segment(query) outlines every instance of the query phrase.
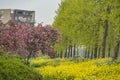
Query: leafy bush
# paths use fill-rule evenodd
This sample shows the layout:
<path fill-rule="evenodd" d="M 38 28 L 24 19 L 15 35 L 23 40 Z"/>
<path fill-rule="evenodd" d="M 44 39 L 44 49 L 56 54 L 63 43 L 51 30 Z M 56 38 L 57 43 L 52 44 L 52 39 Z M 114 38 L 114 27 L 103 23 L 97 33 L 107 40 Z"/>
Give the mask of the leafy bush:
<path fill-rule="evenodd" d="M 0 51 L 0 58 L 3 59 L 12 60 L 24 63 L 25 62 L 23 57 L 18 55 L 19 54 L 8 54 L 8 52 L 1 50 Z"/>
<path fill-rule="evenodd" d="M 16 55 L 8 55 L 7 52 L 5 52 L 1 50 L 0 51 L 0 80 L 41 80 L 41 78 L 42 78 L 40 74 L 33 70 L 31 70 L 33 69 L 27 66 L 22 63 L 20 58 L 22 58 Z"/>
<path fill-rule="evenodd" d="M 23 64 L 22 63 L 11 60 L 0 59 L 0 66 L 1 64 L 0 69 L 0 80 L 41 80 L 41 78 L 40 74 L 37 73 L 27 66 L 26 66 Z"/>
<path fill-rule="evenodd" d="M 7 56 L 7 52 L 4 51 L 0 49 L 0 58 L 6 58 Z"/>

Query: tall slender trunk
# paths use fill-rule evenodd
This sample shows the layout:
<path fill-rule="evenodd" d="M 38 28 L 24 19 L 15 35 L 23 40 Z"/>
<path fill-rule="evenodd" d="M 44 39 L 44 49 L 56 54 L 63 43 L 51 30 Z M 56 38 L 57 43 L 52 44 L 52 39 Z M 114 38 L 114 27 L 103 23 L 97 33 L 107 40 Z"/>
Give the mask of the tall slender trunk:
<path fill-rule="evenodd" d="M 70 47 L 70 57 L 72 57 L 73 50 L 71 44 Z"/>
<path fill-rule="evenodd" d="M 59 58 L 59 53 L 58 54 L 57 52 L 56 57 Z"/>
<path fill-rule="evenodd" d="M 62 58 L 63 54 L 62 56 L 63 52 L 61 50 L 60 54 L 60 58 Z"/>
<path fill-rule="evenodd" d="M 116 44 L 114 51 L 114 53 L 113 60 L 117 60 L 118 54 L 119 53 L 120 41 L 117 41 Z"/>
<path fill-rule="evenodd" d="M 98 51 L 98 58 L 100 58 L 100 52 L 101 48 L 99 46 Z"/>
<path fill-rule="evenodd" d="M 96 59 L 97 58 L 98 48 L 99 36 L 99 31 L 100 31 L 98 27 L 95 26 L 95 33 L 94 31 L 95 35 L 95 39 L 94 52 L 94 58 Z M 99 22 L 98 25 L 99 27 Z"/>
<path fill-rule="evenodd" d="M 87 58 L 90 58 L 90 54 L 89 50 L 91 49 L 88 49 L 87 54 Z"/>
<path fill-rule="evenodd" d="M 120 40 L 118 39 L 117 38 L 116 45 L 114 51 L 114 53 L 113 60 L 117 60 L 117 59 L 119 52 L 120 44 Z M 120 36 L 120 26 L 119 29 L 117 36 Z"/>
<path fill-rule="evenodd" d="M 108 30 L 108 20 L 105 20 L 105 26 L 103 27 L 105 27 L 103 40 L 102 45 L 102 58 L 105 58 L 105 54 L 106 46 L 106 42 Z"/>
<path fill-rule="evenodd" d="M 76 53 L 77 51 L 76 56 L 79 56 L 79 51 L 78 46 L 77 44 Z"/>
<path fill-rule="evenodd" d="M 83 57 L 87 58 L 87 48 L 85 51 L 85 56 Z"/>
<path fill-rule="evenodd" d="M 109 43 L 108 53 L 108 57 L 111 57 L 110 53 L 111 51 L 111 45 Z"/>
<path fill-rule="evenodd" d="M 107 36 L 109 24 L 108 25 L 108 21 L 107 18 L 104 22 L 105 26 L 104 24 L 104 35 L 102 45 L 102 58 L 106 58 L 105 57 L 106 44 Z M 111 12 L 111 6 L 108 6 L 106 11 L 107 11 L 108 14 L 112 13 Z"/>
<path fill-rule="evenodd" d="M 65 51 L 64 58 L 68 57 L 67 56 L 67 52 L 68 54 L 67 49 L 66 47 L 66 53 Z"/>
<path fill-rule="evenodd" d="M 60 58 L 60 51 L 58 54 L 58 58 Z"/>
<path fill-rule="evenodd" d="M 70 48 L 70 44 L 68 47 L 68 59 L 70 57 L 71 49 Z"/>
<path fill-rule="evenodd" d="M 94 52 L 94 57 L 96 60 L 97 57 L 97 53 L 98 47 L 99 46 L 95 45 Z"/>
<path fill-rule="evenodd" d="M 72 47 L 73 46 L 69 45 L 68 53 L 69 57 L 72 57 Z"/>
<path fill-rule="evenodd" d="M 74 58 L 76 54 L 76 45 L 74 43 L 74 46 L 73 57 Z"/>
<path fill-rule="evenodd" d="M 93 59 L 93 49 L 91 53 L 90 59 Z"/>

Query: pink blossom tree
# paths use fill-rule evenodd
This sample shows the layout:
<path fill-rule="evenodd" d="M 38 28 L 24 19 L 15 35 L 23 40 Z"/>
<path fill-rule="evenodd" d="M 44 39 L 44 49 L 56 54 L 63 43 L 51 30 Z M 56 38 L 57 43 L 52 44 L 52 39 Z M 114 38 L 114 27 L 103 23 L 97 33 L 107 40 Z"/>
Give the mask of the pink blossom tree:
<path fill-rule="evenodd" d="M 37 51 L 41 50 L 42 53 L 45 54 L 51 55 L 51 53 L 53 57 L 54 50 L 53 48 L 55 43 L 59 36 L 59 34 L 58 30 L 54 29 L 49 25 L 44 26 L 40 25 L 39 25 L 35 27 L 30 27 L 29 25 L 25 24 L 18 24 L 15 22 L 11 21 L 7 24 L 2 24 L 4 23 L 0 22 L 0 47 L 1 48 L 9 52 L 10 53 L 16 53 L 25 57 L 26 59 L 26 63 L 28 64 L 30 58 L 36 55 Z"/>

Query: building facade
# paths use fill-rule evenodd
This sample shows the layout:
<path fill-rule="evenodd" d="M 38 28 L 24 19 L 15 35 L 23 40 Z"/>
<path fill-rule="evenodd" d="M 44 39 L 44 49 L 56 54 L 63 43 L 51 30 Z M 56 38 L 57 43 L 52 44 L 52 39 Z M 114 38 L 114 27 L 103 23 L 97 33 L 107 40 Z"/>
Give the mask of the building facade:
<path fill-rule="evenodd" d="M 15 22 L 22 23 L 27 23 L 31 25 L 32 27 L 35 23 L 35 11 L 22 10 L 18 9 L 0 9 L 0 13 L 1 15 L 0 20 L 4 23 L 6 23 L 10 20 L 17 21 Z"/>

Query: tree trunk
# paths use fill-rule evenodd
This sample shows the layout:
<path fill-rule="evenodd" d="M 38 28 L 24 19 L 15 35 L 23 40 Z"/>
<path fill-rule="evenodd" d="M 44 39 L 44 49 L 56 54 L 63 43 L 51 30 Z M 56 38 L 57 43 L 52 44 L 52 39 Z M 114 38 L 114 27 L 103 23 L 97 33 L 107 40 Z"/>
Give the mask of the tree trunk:
<path fill-rule="evenodd" d="M 108 30 L 109 24 L 108 25 L 108 20 L 106 19 L 104 23 L 105 24 L 104 27 L 105 31 L 104 29 L 104 35 L 102 45 L 102 58 L 105 58 L 105 54 L 106 46 L 106 42 Z M 111 6 L 108 6 L 106 12 L 107 10 L 108 16 L 111 12 Z"/>
<path fill-rule="evenodd" d="M 74 46 L 73 57 L 74 58 L 76 54 L 76 45 L 74 43 Z"/>
<path fill-rule="evenodd" d="M 89 50 L 88 48 L 87 54 L 87 58 L 90 58 L 90 55 Z"/>
<path fill-rule="evenodd" d="M 108 30 L 108 20 L 105 20 L 105 24 L 104 29 L 105 27 L 103 40 L 102 45 L 102 58 L 105 58 L 105 54 L 106 46 L 106 42 Z"/>
<path fill-rule="evenodd" d="M 71 50 L 70 52 L 71 48 L 70 50 L 70 44 L 68 47 L 68 59 L 70 56 Z"/>
<path fill-rule="evenodd" d="M 76 47 L 76 56 L 79 56 L 79 52 L 78 45 Z"/>
<path fill-rule="evenodd" d="M 32 51 L 30 51 L 29 55 L 28 55 L 26 60 L 25 63 L 27 65 L 29 65 L 29 61 L 31 57 L 32 53 Z"/>
<path fill-rule="evenodd" d="M 93 49 L 91 53 L 90 59 L 93 59 Z"/>
<path fill-rule="evenodd" d="M 63 52 L 61 50 L 60 54 L 60 58 L 62 58 L 63 54 L 62 56 Z"/>
<path fill-rule="evenodd" d="M 111 45 L 109 43 L 108 53 L 108 57 L 111 57 L 110 53 L 111 49 Z"/>
<path fill-rule="evenodd" d="M 117 60 L 118 54 L 119 53 L 120 41 L 117 41 L 116 44 L 114 51 L 113 61 L 116 60 Z"/>
<path fill-rule="evenodd" d="M 60 58 L 61 51 L 60 53 L 59 51 L 58 57 Z"/>
<path fill-rule="evenodd" d="M 95 45 L 94 52 L 94 57 L 96 60 L 97 56 L 97 51 L 98 47 L 99 46 Z"/>
<path fill-rule="evenodd" d="M 72 46 L 70 44 L 70 57 L 72 57 L 73 49 L 72 51 Z"/>
<path fill-rule="evenodd" d="M 101 48 L 99 46 L 98 53 L 98 58 L 100 58 L 100 52 Z"/>
<path fill-rule="evenodd" d="M 58 54 L 57 52 L 56 57 L 59 58 L 59 53 Z"/>
<path fill-rule="evenodd" d="M 120 42 L 119 38 L 120 34 L 120 26 L 119 29 L 117 36 L 118 36 L 117 40 L 118 39 L 116 42 L 116 47 L 115 45 L 114 53 L 113 60 L 117 60 L 118 54 L 119 54 Z"/>
<path fill-rule="evenodd" d="M 67 49 L 66 47 L 66 51 L 64 57 L 65 59 L 67 56 L 67 52 L 68 54 Z"/>
<path fill-rule="evenodd" d="M 85 51 L 85 58 L 87 58 L 87 48 Z"/>

